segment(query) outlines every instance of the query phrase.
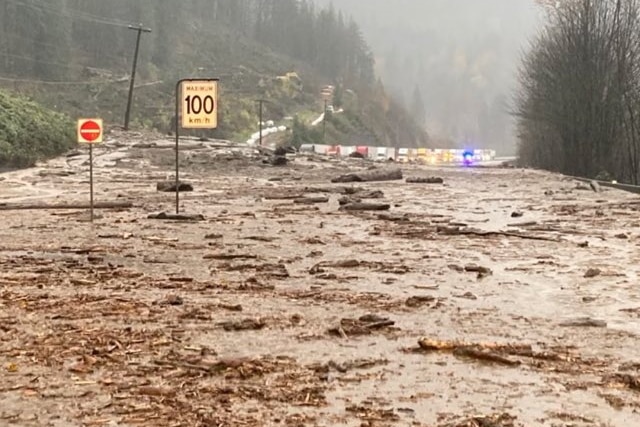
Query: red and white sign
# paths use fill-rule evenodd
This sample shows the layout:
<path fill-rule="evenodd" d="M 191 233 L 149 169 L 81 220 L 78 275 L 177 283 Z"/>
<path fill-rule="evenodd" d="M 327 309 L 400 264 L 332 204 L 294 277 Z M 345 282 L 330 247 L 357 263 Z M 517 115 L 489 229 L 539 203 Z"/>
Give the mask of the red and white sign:
<path fill-rule="evenodd" d="M 91 144 L 100 143 L 103 141 L 103 123 L 102 119 L 79 119 L 77 129 L 78 143 L 87 143 Z"/>

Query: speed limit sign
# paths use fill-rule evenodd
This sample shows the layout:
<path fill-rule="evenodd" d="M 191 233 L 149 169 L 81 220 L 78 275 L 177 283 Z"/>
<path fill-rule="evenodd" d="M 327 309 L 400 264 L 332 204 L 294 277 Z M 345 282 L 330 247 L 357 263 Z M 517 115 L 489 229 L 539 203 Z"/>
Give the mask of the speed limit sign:
<path fill-rule="evenodd" d="M 186 80 L 181 82 L 182 86 L 181 95 L 179 101 L 181 105 L 182 121 L 182 128 L 189 129 L 216 129 L 218 122 L 217 118 L 218 112 L 218 79 L 210 79 L 208 80 Z"/>

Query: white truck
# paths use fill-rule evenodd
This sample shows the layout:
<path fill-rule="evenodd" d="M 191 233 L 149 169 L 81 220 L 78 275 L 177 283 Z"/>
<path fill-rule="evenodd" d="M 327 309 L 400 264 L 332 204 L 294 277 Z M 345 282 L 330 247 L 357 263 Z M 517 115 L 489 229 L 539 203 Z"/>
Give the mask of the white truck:
<path fill-rule="evenodd" d="M 399 148 L 398 150 L 397 161 L 403 163 L 407 163 L 409 160 L 409 149 L 407 148 Z"/>
<path fill-rule="evenodd" d="M 390 147 L 386 149 L 386 156 L 387 160 L 391 159 L 394 161 L 396 161 L 397 153 L 397 149 L 394 147 Z"/>

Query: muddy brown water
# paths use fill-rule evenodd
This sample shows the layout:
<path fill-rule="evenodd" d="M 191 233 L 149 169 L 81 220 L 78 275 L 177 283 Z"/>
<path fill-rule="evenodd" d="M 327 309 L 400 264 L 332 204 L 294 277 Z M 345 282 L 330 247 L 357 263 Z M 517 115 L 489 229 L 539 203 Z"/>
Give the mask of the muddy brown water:
<path fill-rule="evenodd" d="M 155 192 L 155 181 L 172 176 L 163 156 L 172 156 L 169 149 L 149 151 L 127 148 L 140 141 L 118 136 L 97 151 L 96 196 L 98 200 L 132 200 L 136 208 L 106 212 L 92 225 L 83 211 L 3 211 L 0 233 L 0 425 L 33 426 L 176 426 L 180 425 L 459 426 L 475 417 L 509 414 L 522 426 L 640 426 L 638 372 L 640 222 L 638 197 L 607 188 L 598 194 L 576 189 L 576 183 L 553 174 L 515 169 L 442 169 L 406 165 L 405 176 L 443 176 L 445 186 L 388 182 L 353 185 L 383 191 L 393 215 L 406 215 L 403 221 L 390 221 L 376 213 L 349 214 L 338 210 L 340 194 L 330 193 L 329 204 L 295 205 L 291 199 L 267 200 L 266 195 L 302 193 L 304 188 L 338 188 L 329 179 L 342 172 L 369 167 L 371 163 L 299 157 L 285 168 L 265 167 L 259 159 L 215 160 L 225 148 L 184 150 L 184 178 L 195 184 L 196 192 L 183 194 L 184 212 L 205 214 L 205 222 L 149 221 L 147 214 L 172 210 L 173 195 Z M 86 156 L 54 160 L 38 168 L 4 173 L 0 203 L 80 201 L 86 200 Z M 421 337 L 470 343 L 527 344 L 537 351 L 564 356 L 556 361 L 510 355 L 521 363 L 513 366 L 461 357 L 449 352 L 415 352 Z M 335 336 L 327 332 L 345 320 L 369 314 L 391 319 L 396 324 L 362 335 Z M 221 325 L 249 319 L 261 319 L 261 329 L 228 330 Z M 231 359 L 249 361 L 211 373 L 201 364 Z M 441 228 L 464 226 L 493 235 L 448 235 Z M 607 327 L 560 326 L 581 317 L 604 321 Z M 482 278 L 463 269 L 472 264 L 489 268 L 492 274 Z M 407 304 L 410 297 L 425 297 L 424 304 Z M 589 268 L 600 270 L 596 277 L 584 277 Z M 218 259 L 226 254 L 245 258 Z M 321 273 L 310 273 L 321 262 Z"/>

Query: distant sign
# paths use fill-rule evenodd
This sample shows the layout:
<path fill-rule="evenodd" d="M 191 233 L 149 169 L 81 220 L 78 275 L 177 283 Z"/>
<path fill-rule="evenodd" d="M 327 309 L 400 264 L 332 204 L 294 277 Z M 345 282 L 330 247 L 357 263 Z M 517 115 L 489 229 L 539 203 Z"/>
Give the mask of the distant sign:
<path fill-rule="evenodd" d="M 218 102 L 218 80 L 210 79 L 208 80 L 186 80 L 182 82 L 181 98 L 180 102 L 181 106 L 182 120 L 182 128 L 189 129 L 212 129 L 217 128 Z"/>
<path fill-rule="evenodd" d="M 103 140 L 103 123 L 102 119 L 79 119 L 77 126 L 77 134 L 79 143 L 90 143 L 88 144 L 101 143 Z"/>

